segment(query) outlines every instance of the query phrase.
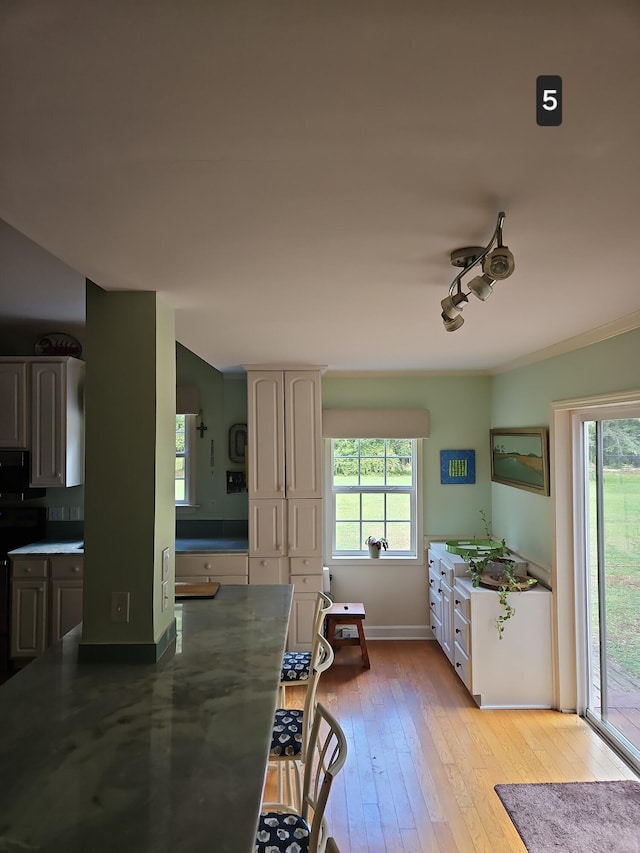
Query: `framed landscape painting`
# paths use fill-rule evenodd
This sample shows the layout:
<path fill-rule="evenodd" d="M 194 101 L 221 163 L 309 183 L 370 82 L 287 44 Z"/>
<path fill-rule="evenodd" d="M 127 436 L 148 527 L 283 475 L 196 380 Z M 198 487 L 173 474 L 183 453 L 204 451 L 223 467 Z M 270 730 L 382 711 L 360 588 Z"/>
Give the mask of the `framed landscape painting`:
<path fill-rule="evenodd" d="M 510 429 L 490 429 L 491 457 L 491 480 L 500 483 L 544 495 L 550 495 L 549 485 L 548 428 L 510 428 Z"/>

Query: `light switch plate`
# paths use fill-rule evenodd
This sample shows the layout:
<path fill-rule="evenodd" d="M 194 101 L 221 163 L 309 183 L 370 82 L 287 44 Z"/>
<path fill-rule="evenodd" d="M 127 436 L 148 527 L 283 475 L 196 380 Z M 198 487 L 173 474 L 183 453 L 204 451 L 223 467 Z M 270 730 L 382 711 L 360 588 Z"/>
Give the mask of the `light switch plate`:
<path fill-rule="evenodd" d="M 127 592 L 111 592 L 111 622 L 129 622 L 130 594 L 127 590 Z"/>
<path fill-rule="evenodd" d="M 163 581 L 167 581 L 169 579 L 170 557 L 170 548 L 166 547 L 162 552 L 162 577 Z"/>

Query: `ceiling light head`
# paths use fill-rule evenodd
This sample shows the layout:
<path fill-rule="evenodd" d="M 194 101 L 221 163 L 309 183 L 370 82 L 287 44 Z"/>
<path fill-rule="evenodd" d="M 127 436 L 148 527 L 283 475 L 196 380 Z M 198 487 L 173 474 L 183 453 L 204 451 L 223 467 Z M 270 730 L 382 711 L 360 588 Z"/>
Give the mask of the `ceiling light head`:
<path fill-rule="evenodd" d="M 447 318 L 443 311 L 442 317 L 445 330 L 448 332 L 454 331 L 461 327 L 464 323 L 464 319 L 461 313 L 452 318 Z"/>
<path fill-rule="evenodd" d="M 485 274 L 481 276 L 476 276 L 468 285 L 470 293 L 471 293 L 482 301 L 485 301 L 493 292 L 494 279 Z"/>
<path fill-rule="evenodd" d="M 507 246 L 498 246 L 484 258 L 482 266 L 485 275 L 495 280 L 503 280 L 509 277 L 513 272 L 515 268 L 515 263 L 513 255 Z"/>
<path fill-rule="evenodd" d="M 451 296 L 447 297 L 441 301 L 442 313 L 443 318 L 448 319 L 454 319 L 459 315 L 461 310 L 460 306 L 467 303 L 468 299 L 466 294 L 459 291 Z"/>

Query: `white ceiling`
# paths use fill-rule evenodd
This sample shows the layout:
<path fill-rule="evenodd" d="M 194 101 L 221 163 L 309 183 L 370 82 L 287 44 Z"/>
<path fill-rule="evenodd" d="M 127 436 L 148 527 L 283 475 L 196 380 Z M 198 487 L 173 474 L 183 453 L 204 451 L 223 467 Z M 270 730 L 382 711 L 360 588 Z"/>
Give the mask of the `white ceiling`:
<path fill-rule="evenodd" d="M 190 0 L 125 0 L 96 4 L 78 0 L 0 0 L 0 218 L 106 289 L 156 290 L 175 307 L 178 340 L 225 372 L 245 363 L 296 362 L 327 364 L 331 370 L 406 370 L 491 369 L 640 310 L 637 258 L 640 178 L 640 7 L 635 0 L 525 0 L 433 2 L 414 0 Z M 484 304 L 471 297 L 463 329 L 445 333 L 439 307 L 456 272 L 448 261 L 452 249 L 489 241 L 499 209 L 507 212 L 503 237 L 516 257 L 516 272 Z M 560 74 L 564 84 L 564 122 L 558 129 L 536 126 L 535 81 L 539 74 Z M 60 281 L 49 292 L 52 313 L 65 303 L 70 325 L 83 321 L 83 298 L 67 301 Z M 16 310 L 5 274 L 0 295 L 0 316 L 11 317 Z M 36 282 L 34 312 L 44 312 L 41 283 Z M 29 314 L 29 287 L 20 293 L 22 314 Z"/>

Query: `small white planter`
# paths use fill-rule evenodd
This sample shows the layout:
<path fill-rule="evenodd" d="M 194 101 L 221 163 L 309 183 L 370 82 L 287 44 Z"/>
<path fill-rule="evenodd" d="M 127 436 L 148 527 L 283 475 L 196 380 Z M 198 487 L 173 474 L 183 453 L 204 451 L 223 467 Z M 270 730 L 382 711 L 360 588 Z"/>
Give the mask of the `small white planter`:
<path fill-rule="evenodd" d="M 379 559 L 380 557 L 380 548 L 374 545 L 370 545 L 368 546 L 369 554 L 370 558 L 375 559 Z"/>

